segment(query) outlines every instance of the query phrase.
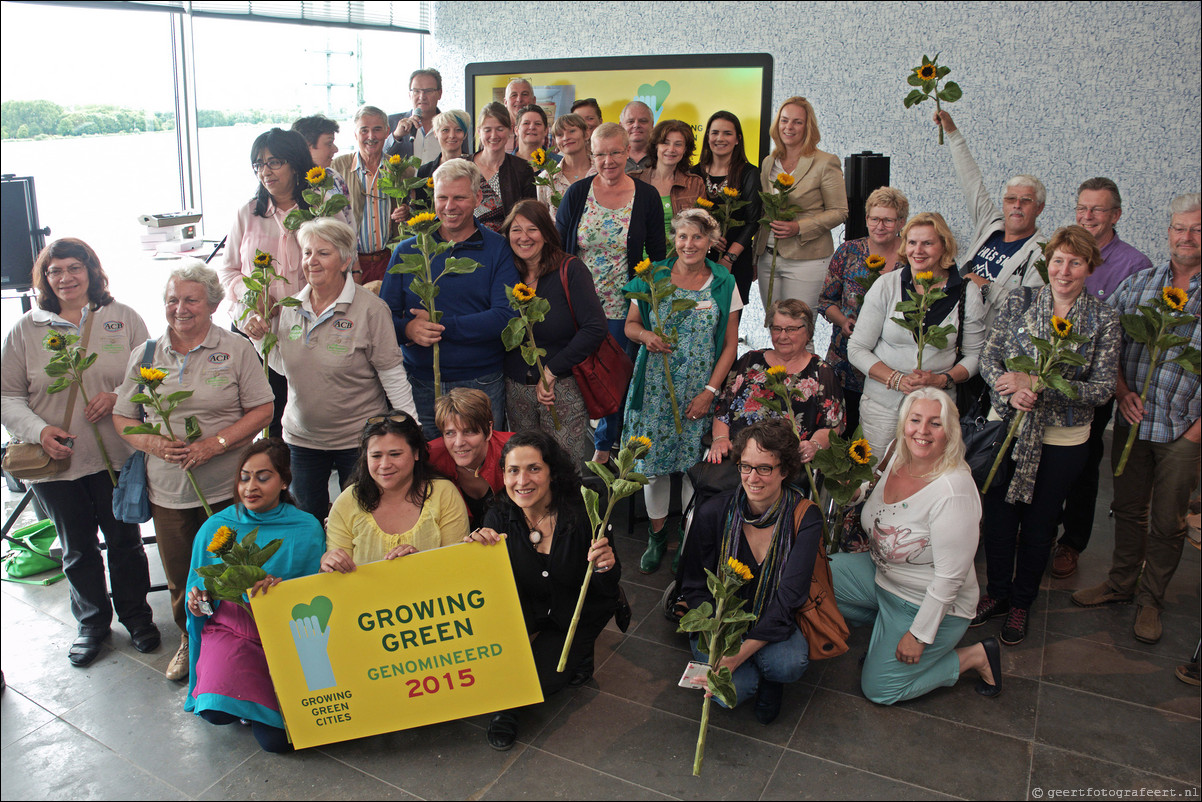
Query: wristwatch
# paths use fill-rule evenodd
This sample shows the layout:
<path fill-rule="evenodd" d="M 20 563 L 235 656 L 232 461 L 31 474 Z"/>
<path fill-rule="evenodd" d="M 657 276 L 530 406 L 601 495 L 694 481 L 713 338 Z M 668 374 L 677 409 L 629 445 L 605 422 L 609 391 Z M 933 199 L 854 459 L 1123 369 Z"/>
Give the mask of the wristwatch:
<path fill-rule="evenodd" d="M 950 389 L 955 386 L 955 380 L 949 372 L 945 372 L 940 375 L 946 377 L 947 381 L 943 388 L 944 390 Z"/>
<path fill-rule="evenodd" d="M 215 436 L 217 441 L 218 441 L 222 448 L 223 453 L 228 451 L 228 442 L 226 438 L 219 434 Z"/>

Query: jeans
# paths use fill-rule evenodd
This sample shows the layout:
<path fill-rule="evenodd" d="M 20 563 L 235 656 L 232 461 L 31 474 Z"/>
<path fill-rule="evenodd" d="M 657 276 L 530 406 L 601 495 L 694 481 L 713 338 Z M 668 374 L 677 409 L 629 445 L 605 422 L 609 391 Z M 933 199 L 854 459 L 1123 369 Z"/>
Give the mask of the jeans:
<path fill-rule="evenodd" d="M 1156 443 L 1135 438 L 1123 475 L 1114 479 L 1115 546 L 1108 584 L 1114 590 L 1124 594 L 1135 593 L 1135 603 L 1163 609 L 1165 592 L 1181 558 L 1187 527 L 1185 519 L 1191 492 L 1197 486 L 1202 446 L 1183 437 L 1168 443 Z M 1117 466 L 1129 429 L 1119 414 L 1116 418 L 1112 448 L 1112 468 Z"/>
<path fill-rule="evenodd" d="M 1096 503 L 1099 486 L 1099 470 L 1104 451 L 1104 437 L 1107 425 L 1112 417 L 1114 403 L 1113 399 L 1102 406 L 1096 408 L 1090 434 L 1086 461 L 1077 479 L 1069 490 L 1060 519 L 1063 529 L 1060 544 L 1071 548 L 1080 554 L 1088 545 L 1094 522 Z"/>
<path fill-rule="evenodd" d="M 808 668 L 809 660 L 809 649 L 807 641 L 799 629 L 795 628 L 788 640 L 766 644 L 735 670 L 732 677 L 736 692 L 736 706 L 754 698 L 761 680 L 782 683 L 791 683 L 800 679 Z M 691 637 L 690 643 L 695 659 L 702 662 L 708 662 L 709 656 L 699 650 L 699 637 Z"/>
<path fill-rule="evenodd" d="M 318 450 L 289 444 L 293 479 L 290 488 L 298 508 L 313 515 L 319 522 L 324 521 L 328 514 L 330 503 L 328 485 L 331 470 L 337 470 L 340 487 L 345 487 L 352 473 L 358 457 L 358 449 L 328 450 Z"/>
<path fill-rule="evenodd" d="M 496 431 L 505 431 L 505 389 L 503 372 L 497 371 L 471 379 L 455 381 L 441 380 L 441 386 L 443 391 L 459 387 L 481 390 L 487 394 L 490 399 Z M 425 437 L 429 441 L 442 436 L 435 424 L 434 408 L 435 404 L 434 382 L 421 379 L 410 373 L 408 379 L 412 390 L 414 402 Z"/>
<path fill-rule="evenodd" d="M 1059 512 L 1069 490 L 1085 463 L 1088 452 L 1088 443 L 1073 446 L 1043 446 L 1031 503 L 1006 503 L 1007 483 L 994 484 L 983 500 L 983 541 L 987 564 L 987 594 L 994 599 L 1009 600 L 1013 607 L 1029 610 L 1036 598 L 1055 538 Z"/>
<path fill-rule="evenodd" d="M 624 402 L 621 408 L 613 414 L 601 419 L 596 428 L 594 435 L 594 443 L 596 451 L 610 451 L 620 439 L 624 409 Z M 607 323 L 609 331 L 616 339 L 619 344 L 633 360 L 637 354 L 637 348 L 629 341 L 624 332 L 625 319 L 609 319 Z"/>
<path fill-rule="evenodd" d="M 72 612 L 83 634 L 101 634 L 109 631 L 114 608 L 120 621 L 130 630 L 151 622 L 152 612 L 147 600 L 150 583 L 147 558 L 141 539 L 140 526 L 117 521 L 112 514 L 112 485 L 106 470 L 73 480 L 40 482 L 32 485 L 35 495 L 52 520 L 64 548 L 63 569 L 69 584 Z M 108 554 L 108 571 L 112 592 L 111 604 L 105 581 L 105 567 L 97 535 L 98 529 L 104 533 Z"/>

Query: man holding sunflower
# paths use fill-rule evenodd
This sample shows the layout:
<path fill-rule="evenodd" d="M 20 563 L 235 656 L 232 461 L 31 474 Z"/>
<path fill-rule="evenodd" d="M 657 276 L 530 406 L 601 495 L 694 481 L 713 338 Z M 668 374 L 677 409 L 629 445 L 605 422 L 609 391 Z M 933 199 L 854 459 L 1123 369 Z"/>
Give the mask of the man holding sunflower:
<path fill-rule="evenodd" d="M 1160 267 L 1135 273 L 1121 284 L 1108 301 L 1123 315 L 1143 316 L 1139 306 L 1154 306 L 1193 317 L 1170 333 L 1189 337 L 1189 345 L 1169 348 L 1162 359 L 1154 359 L 1150 348 L 1124 332 L 1115 400 L 1120 411 L 1115 420 L 1112 462 L 1117 469 L 1125 457 L 1128 461 L 1114 481 L 1115 546 L 1109 575 L 1102 584 L 1073 593 L 1073 603 L 1087 608 L 1135 600 L 1137 609 L 1133 635 L 1141 642 L 1156 643 L 1162 635 L 1161 615 L 1166 590 L 1180 560 L 1186 532 L 1185 513 L 1202 464 L 1202 413 L 1196 351 L 1202 346 L 1198 322 L 1202 229 L 1202 196 L 1196 193 L 1176 197 L 1171 204 L 1171 220 L 1168 230 L 1170 261 Z M 1128 454 L 1122 453 L 1132 425 L 1139 428 Z M 1184 352 L 1194 348 L 1192 368 L 1170 359 L 1189 360 Z"/>

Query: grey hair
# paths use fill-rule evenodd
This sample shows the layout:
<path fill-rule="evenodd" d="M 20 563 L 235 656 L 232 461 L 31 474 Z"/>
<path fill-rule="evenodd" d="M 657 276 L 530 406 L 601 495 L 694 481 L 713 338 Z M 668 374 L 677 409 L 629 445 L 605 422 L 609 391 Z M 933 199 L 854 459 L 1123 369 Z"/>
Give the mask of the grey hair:
<path fill-rule="evenodd" d="M 1035 201 L 1041 205 L 1045 204 L 1046 200 L 1046 190 L 1044 184 L 1037 178 L 1028 174 L 1020 174 L 1014 176 L 1007 181 L 1003 188 L 1003 194 L 1012 188 L 1021 186 L 1026 187 L 1031 187 L 1035 189 Z"/>
<path fill-rule="evenodd" d="M 465 136 L 469 134 L 471 119 L 466 111 L 458 109 L 452 109 L 441 113 L 435 116 L 432 121 L 433 130 L 436 132 L 445 126 L 454 126 L 459 128 L 463 132 Z"/>
<path fill-rule="evenodd" d="M 313 239 L 322 239 L 334 246 L 338 251 L 340 258 L 349 264 L 349 260 L 353 257 L 357 250 L 357 233 L 351 226 L 339 219 L 328 217 L 318 217 L 303 223 L 297 231 L 297 239 L 302 248 L 306 247 Z"/>
<path fill-rule="evenodd" d="M 370 105 L 364 105 L 357 110 L 353 118 L 353 123 L 358 124 L 363 117 L 371 116 L 378 117 L 384 120 L 387 125 L 388 115 L 381 108 Z"/>
<path fill-rule="evenodd" d="M 1176 215 L 1192 213 L 1202 208 L 1202 196 L 1198 193 L 1182 194 L 1173 199 L 1170 205 L 1170 213 L 1171 217 Z"/>
<path fill-rule="evenodd" d="M 477 166 L 467 158 L 443 162 L 434 172 L 432 177 L 436 185 L 441 182 L 468 179 L 474 191 L 478 191 L 482 180 L 481 174 Z"/>
<path fill-rule="evenodd" d="M 168 277 L 164 292 L 164 301 L 167 296 L 167 288 L 173 280 L 177 283 L 184 282 L 193 282 L 201 284 L 204 288 L 207 302 L 214 310 L 218 307 L 224 297 L 224 291 L 217 273 L 200 260 L 192 258 L 181 259 L 180 265 L 172 270 Z"/>
<path fill-rule="evenodd" d="M 650 116 L 654 119 L 654 114 L 651 108 L 644 102 L 636 100 L 633 100 L 624 106 L 619 116 L 620 120 L 625 114 L 626 110 L 632 107 L 640 106 L 647 111 Z"/>
<path fill-rule="evenodd" d="M 946 436 L 946 446 L 943 454 L 936 463 L 933 473 L 934 478 L 967 465 L 964 461 L 965 448 L 962 437 L 958 410 L 951 396 L 945 391 L 928 386 L 919 388 L 909 393 L 902 402 L 895 433 L 898 465 L 905 465 L 910 463 L 912 456 L 904 436 L 904 429 L 914 403 L 918 400 L 935 400 L 940 406 L 940 420 Z"/>
<path fill-rule="evenodd" d="M 690 225 L 697 227 L 713 244 L 717 241 L 720 229 L 718 223 L 710 213 L 704 209 L 698 208 L 689 208 L 680 212 L 672 219 L 671 226 L 673 237 L 677 233 L 681 226 Z"/>
<path fill-rule="evenodd" d="M 593 150 L 597 150 L 597 143 L 604 139 L 619 139 L 622 143 L 622 147 L 629 147 L 629 134 L 621 125 L 610 122 L 600 123 L 591 136 L 590 144 Z"/>

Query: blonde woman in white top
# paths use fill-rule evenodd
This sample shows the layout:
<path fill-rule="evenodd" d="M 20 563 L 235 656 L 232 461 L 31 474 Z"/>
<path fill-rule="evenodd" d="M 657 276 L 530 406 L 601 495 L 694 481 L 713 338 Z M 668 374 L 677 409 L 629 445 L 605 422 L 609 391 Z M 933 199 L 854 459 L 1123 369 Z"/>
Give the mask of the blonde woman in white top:
<path fill-rule="evenodd" d="M 980 676 L 976 691 L 991 698 L 1000 692 L 1000 650 L 995 639 L 956 649 L 975 612 L 979 591 L 974 566 L 981 512 L 980 497 L 965 461 L 956 408 L 946 393 L 927 387 L 914 390 L 903 403 L 893 448 L 885 456 L 883 473 L 862 510 L 862 520 L 870 539 L 868 552 L 834 554 L 831 567 L 838 607 L 850 625 L 873 625 L 873 631 L 860 684 L 866 697 L 879 704 L 890 704 L 922 696 L 937 687 L 954 685 L 965 670 L 975 670 Z"/>

